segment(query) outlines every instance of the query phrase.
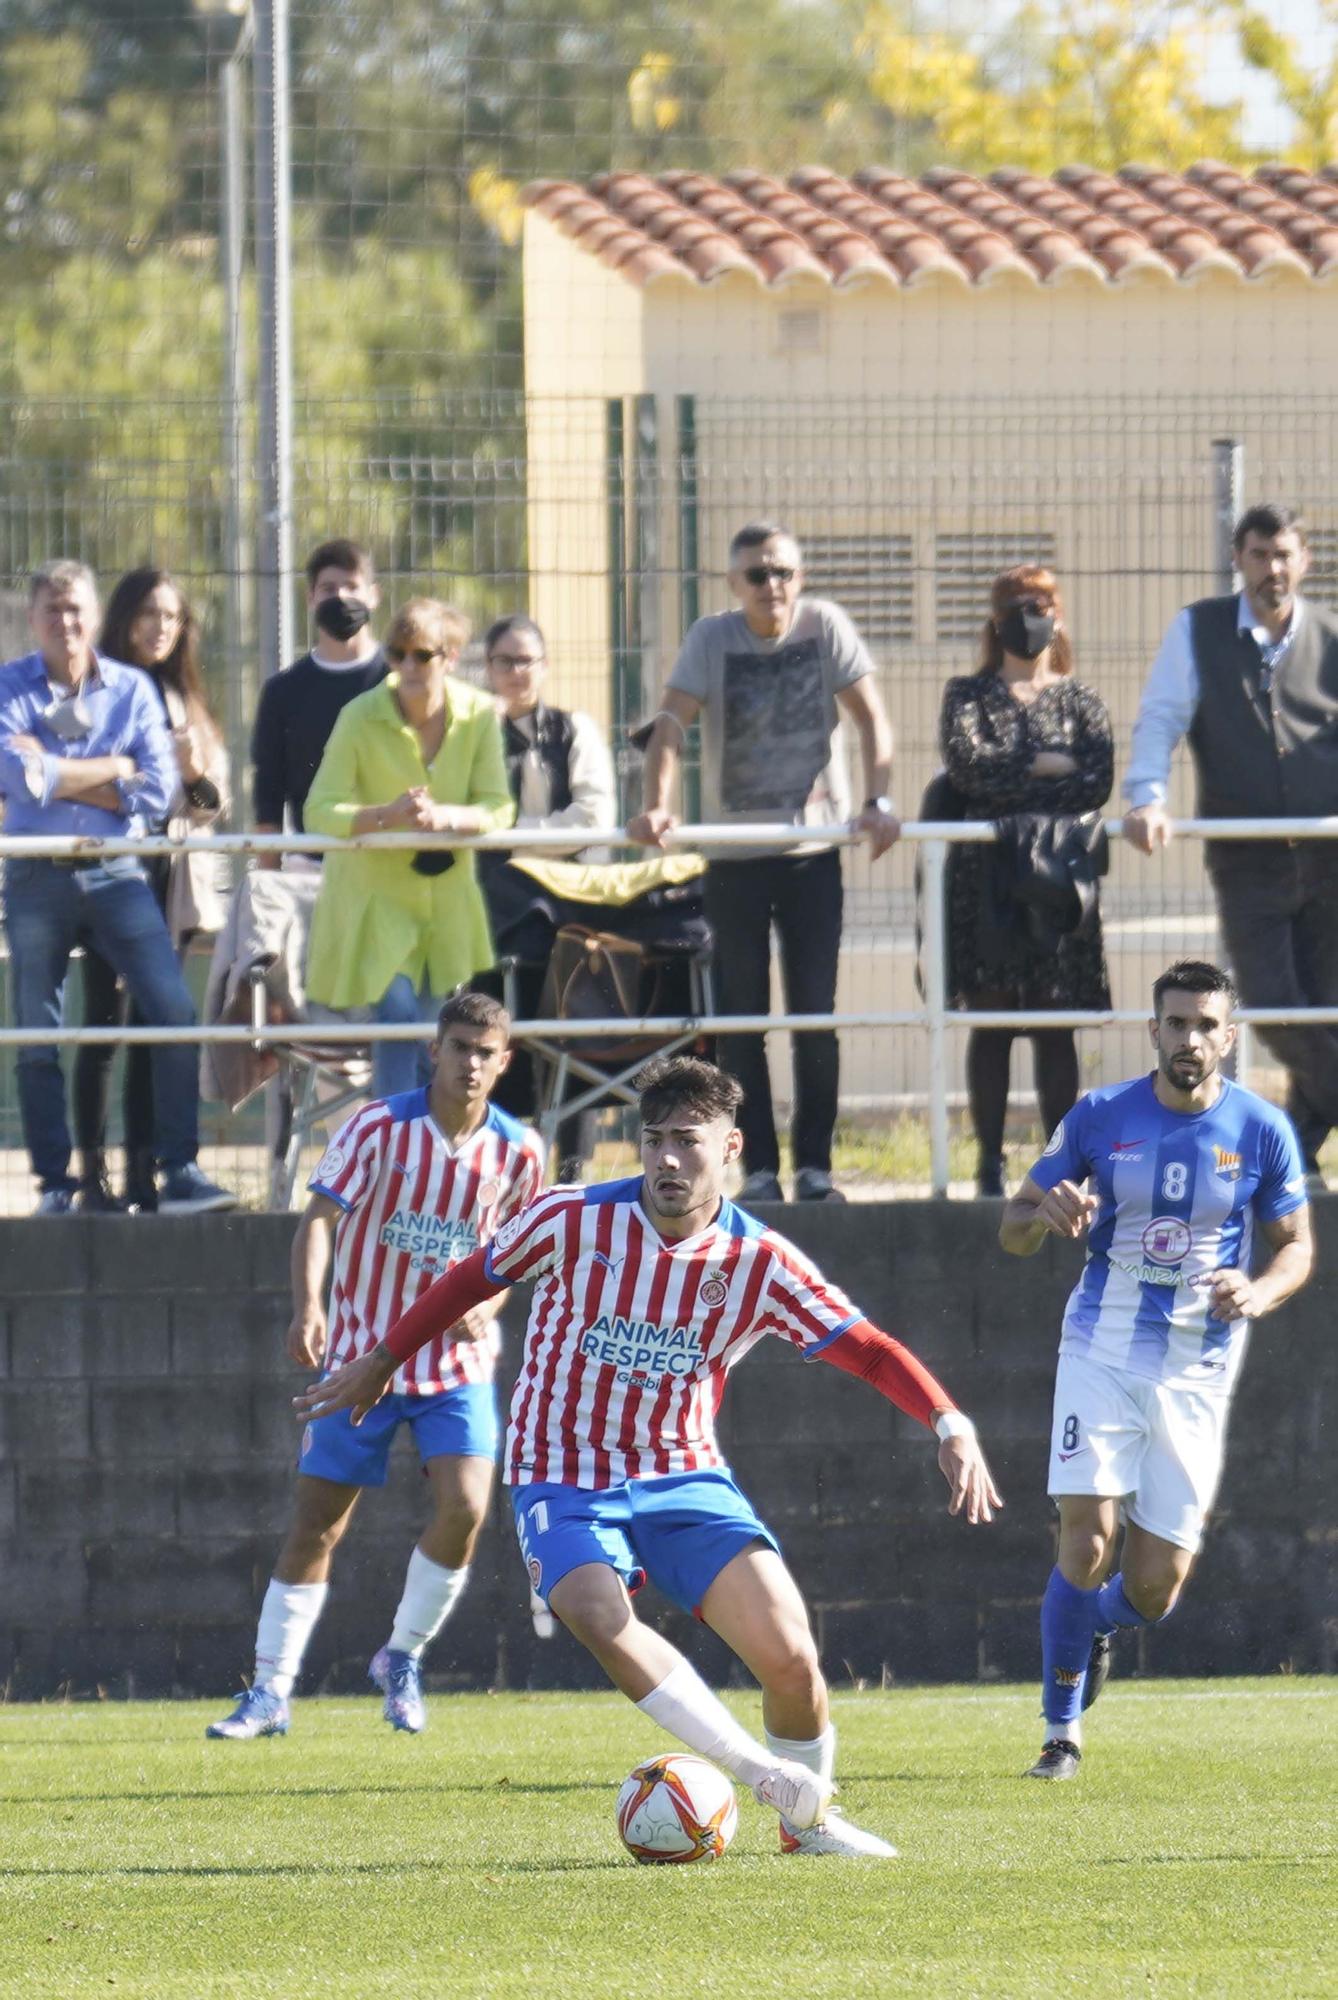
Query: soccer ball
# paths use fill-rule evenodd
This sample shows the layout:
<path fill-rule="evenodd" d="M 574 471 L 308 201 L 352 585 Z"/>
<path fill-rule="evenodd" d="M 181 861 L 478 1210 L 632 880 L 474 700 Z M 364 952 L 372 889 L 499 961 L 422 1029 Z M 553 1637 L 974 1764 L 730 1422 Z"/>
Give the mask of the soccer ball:
<path fill-rule="evenodd" d="M 617 1802 L 617 1828 L 624 1845 L 637 1861 L 648 1863 L 683 1863 L 717 1859 L 723 1855 L 737 1828 L 737 1809 L 734 1791 L 729 1779 L 711 1764 L 695 1756 L 671 1753 L 641 1764 L 632 1771 L 620 1789 Z"/>

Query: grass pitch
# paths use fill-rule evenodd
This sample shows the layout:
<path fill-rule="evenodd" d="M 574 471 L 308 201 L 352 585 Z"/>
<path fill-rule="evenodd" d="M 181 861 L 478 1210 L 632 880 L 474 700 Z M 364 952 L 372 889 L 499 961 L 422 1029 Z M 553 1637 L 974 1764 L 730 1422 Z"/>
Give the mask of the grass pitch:
<path fill-rule="evenodd" d="M 241 1746 L 202 1740 L 221 1703 L 0 1707 L 0 1994 L 31 2000 L 153 1996 L 155 2000 L 319 2000 L 514 1995 L 540 2000 L 676 2000 L 677 1995 L 909 1995 L 988 2000 L 1332 1995 L 1334 1784 L 1338 1686 L 1310 1679 L 1213 1683 L 1113 1683 L 1091 1724 L 1087 1763 L 1072 1785 L 1021 1783 L 1038 1741 L 1033 1690 L 922 1690 L 837 1697 L 844 1803 L 851 1816 L 901 1846 L 899 1863 L 808 1861 L 778 1856 L 772 1815 L 743 1798 L 737 1839 L 723 1862 L 682 1869 L 638 1867 L 622 1855 L 612 1821 L 616 1786 L 630 1767 L 668 1742 L 617 1696 L 435 1697 L 423 1738 L 393 1736 L 372 1699 L 299 1702 L 289 1738 Z M 757 1703 L 739 1696 L 736 1710 L 756 1726 Z"/>

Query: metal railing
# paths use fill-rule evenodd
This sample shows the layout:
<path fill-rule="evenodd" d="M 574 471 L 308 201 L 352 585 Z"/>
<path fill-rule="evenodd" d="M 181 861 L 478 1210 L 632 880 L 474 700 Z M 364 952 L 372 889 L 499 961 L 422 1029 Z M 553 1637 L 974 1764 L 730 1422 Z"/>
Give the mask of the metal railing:
<path fill-rule="evenodd" d="M 1140 1024 L 1148 1009 L 969 1010 L 948 1006 L 945 877 L 948 848 L 956 843 L 993 843 L 998 835 L 990 823 L 909 821 L 902 824 L 901 841 L 919 845 L 923 870 L 922 924 L 923 1004 L 917 1008 L 804 1014 L 666 1016 L 591 1020 L 532 1019 L 515 1023 L 516 1040 L 596 1041 L 610 1036 L 673 1039 L 705 1034 L 915 1029 L 928 1036 L 927 1098 L 933 1192 L 944 1195 L 949 1181 L 948 1032 L 978 1028 L 1100 1028 Z M 0 836 L 0 859 L 88 859 L 204 852 L 252 858 L 263 855 L 313 856 L 352 848 L 417 852 L 429 847 L 567 855 L 591 847 L 628 847 L 624 828 L 511 829 L 472 836 L 390 831 L 345 839 L 309 834 L 196 834 L 152 837 Z M 277 1047 L 289 1044 L 336 1046 L 425 1039 L 431 1025 L 322 1020 L 315 1022 L 233 1025 L 0 1028 L 0 1046 L 187 1042 Z M 680 825 L 663 836 L 666 850 L 701 854 L 858 845 L 863 837 L 850 825 L 796 828 L 792 825 Z M 1179 820 L 1173 836 L 1219 841 L 1338 840 L 1338 815 L 1323 818 Z M 1338 1007 L 1241 1008 L 1235 1017 L 1247 1028 L 1289 1024 L 1338 1025 Z M 1123 822 L 1110 818 L 1106 832 L 1118 837 Z"/>

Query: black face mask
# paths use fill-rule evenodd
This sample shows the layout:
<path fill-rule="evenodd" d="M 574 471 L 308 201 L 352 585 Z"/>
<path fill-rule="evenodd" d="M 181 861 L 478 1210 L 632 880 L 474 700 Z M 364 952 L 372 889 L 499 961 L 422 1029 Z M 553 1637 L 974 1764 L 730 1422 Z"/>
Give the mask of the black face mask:
<path fill-rule="evenodd" d="M 363 601 L 336 595 L 322 600 L 315 610 L 315 624 L 338 642 L 346 642 L 356 636 L 368 623 L 371 611 Z"/>
<path fill-rule="evenodd" d="M 1050 646 L 1054 637 L 1056 621 L 1053 614 L 1040 612 L 1026 605 L 1016 604 L 1009 608 L 999 622 L 998 629 L 1000 640 L 1007 653 L 1018 658 L 1034 660 Z"/>

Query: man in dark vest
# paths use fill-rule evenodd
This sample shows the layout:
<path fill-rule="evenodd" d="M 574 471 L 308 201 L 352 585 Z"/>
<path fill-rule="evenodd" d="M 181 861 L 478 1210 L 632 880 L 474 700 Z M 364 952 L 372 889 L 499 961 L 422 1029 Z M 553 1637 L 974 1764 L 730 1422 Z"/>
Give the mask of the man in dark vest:
<path fill-rule="evenodd" d="M 1236 595 L 1201 600 L 1177 614 L 1154 663 L 1141 700 L 1124 794 L 1130 805 L 1123 831 L 1145 855 L 1167 844 L 1173 832 L 1165 801 L 1172 753 L 1187 735 L 1197 778 L 1197 816 L 1204 818 L 1284 818 L 1325 816 L 1338 812 L 1338 620 L 1298 595 L 1310 561 L 1303 523 L 1292 509 L 1261 504 L 1242 515 L 1233 548 L 1244 588 Z M 1215 888 L 1223 941 L 1244 1005 L 1258 1007 L 1338 1006 L 1338 845 L 1328 841 L 1207 842 L 1206 860 Z M 1338 1118 L 1338 1029 L 1284 1026 L 1260 1028 L 1261 1037 L 1290 1074 L 1288 1109 L 1298 1130 L 1308 1174 L 1318 1175 L 1318 1151 Z"/>

